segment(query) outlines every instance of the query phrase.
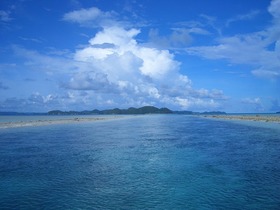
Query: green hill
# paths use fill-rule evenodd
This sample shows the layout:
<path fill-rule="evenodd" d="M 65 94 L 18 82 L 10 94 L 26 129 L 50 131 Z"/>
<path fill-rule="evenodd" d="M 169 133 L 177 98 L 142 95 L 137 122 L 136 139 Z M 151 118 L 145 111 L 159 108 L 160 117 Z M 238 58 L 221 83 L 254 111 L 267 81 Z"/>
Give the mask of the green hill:
<path fill-rule="evenodd" d="M 120 109 L 118 108 L 103 110 L 102 111 L 95 109 L 91 111 L 69 111 L 53 110 L 48 112 L 48 115 L 85 115 L 104 114 L 108 115 L 115 114 L 119 115 L 124 114 L 168 114 L 173 113 L 170 109 L 166 108 L 159 108 L 152 106 L 143 106 L 145 107 L 137 108 L 131 107 L 127 109 Z"/>

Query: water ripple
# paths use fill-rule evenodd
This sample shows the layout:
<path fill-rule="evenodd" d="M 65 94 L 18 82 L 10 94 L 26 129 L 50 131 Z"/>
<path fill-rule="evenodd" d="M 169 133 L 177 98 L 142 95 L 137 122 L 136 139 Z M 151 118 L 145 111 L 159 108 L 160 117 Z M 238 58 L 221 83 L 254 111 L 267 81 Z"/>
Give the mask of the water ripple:
<path fill-rule="evenodd" d="M 270 129 L 209 120 L 175 115 L 159 115 L 108 122 L 100 122 L 92 124 L 66 125 L 39 127 L 34 128 L 6 130 L 0 133 L 0 202 L 1 209 L 246 209 L 277 209 L 280 205 L 280 153 L 279 131 Z"/>

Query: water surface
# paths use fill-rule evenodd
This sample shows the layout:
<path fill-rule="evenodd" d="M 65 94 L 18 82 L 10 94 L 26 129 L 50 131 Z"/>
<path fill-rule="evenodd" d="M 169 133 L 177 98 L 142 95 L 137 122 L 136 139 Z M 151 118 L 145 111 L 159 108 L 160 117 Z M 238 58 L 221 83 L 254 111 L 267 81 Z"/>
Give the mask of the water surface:
<path fill-rule="evenodd" d="M 228 121 L 213 120 L 181 115 L 148 115 L 120 120 L 86 123 L 4 129 L 0 130 L 0 203 L 1 209 L 280 209 L 280 129 L 235 123 Z"/>

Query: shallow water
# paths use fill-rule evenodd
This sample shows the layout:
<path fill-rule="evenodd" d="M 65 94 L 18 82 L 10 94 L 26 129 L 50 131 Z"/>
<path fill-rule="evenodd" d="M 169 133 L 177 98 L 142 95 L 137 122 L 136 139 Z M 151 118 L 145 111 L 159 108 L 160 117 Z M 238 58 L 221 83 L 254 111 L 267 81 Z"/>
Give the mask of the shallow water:
<path fill-rule="evenodd" d="M 0 203 L 1 209 L 280 209 L 280 129 L 241 124 L 226 121 L 212 120 L 181 115 L 149 115 L 121 120 L 74 124 L 6 129 L 0 130 Z"/>
<path fill-rule="evenodd" d="M 78 118 L 112 118 L 112 116 L 112 115 L 10 115 L 4 116 L 6 115 L 0 115 L 0 123 L 15 122 L 30 122 L 34 121 L 35 122 L 40 120 L 43 121 L 47 121 L 64 120 Z M 122 116 L 116 115 L 113 116 L 114 117 L 120 117 Z"/>

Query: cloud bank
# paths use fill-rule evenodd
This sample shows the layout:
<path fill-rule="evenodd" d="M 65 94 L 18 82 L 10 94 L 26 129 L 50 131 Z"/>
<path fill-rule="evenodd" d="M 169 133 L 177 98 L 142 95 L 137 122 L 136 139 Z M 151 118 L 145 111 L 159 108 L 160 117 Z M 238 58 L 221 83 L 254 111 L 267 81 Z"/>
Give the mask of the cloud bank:
<path fill-rule="evenodd" d="M 98 31 L 88 40 L 88 44 L 77 48 L 75 52 L 65 53 L 61 55 L 49 53 L 44 54 L 18 46 L 13 46 L 13 50 L 16 55 L 25 59 L 24 65 L 30 69 L 46 73 L 50 81 L 56 81 L 59 90 L 45 94 L 40 94 L 40 91 L 36 91 L 26 99 L 9 98 L 3 102 L 0 108 L 6 110 L 16 108 L 8 105 L 12 102 L 20 107 L 27 105 L 35 110 L 42 108 L 47 109 L 57 108 L 76 109 L 87 109 L 115 107 L 125 108 L 133 106 L 138 107 L 146 105 L 152 105 L 162 107 L 168 107 L 172 109 L 211 110 L 222 108 L 223 101 L 227 99 L 222 90 L 193 89 L 192 81 L 186 75 L 181 73 L 181 63 L 176 60 L 175 55 L 168 50 L 156 46 L 152 46 L 147 43 L 140 42 L 136 39 L 141 33 L 140 29 L 134 27 L 130 27 L 125 23 L 118 20 L 116 12 L 104 12 L 97 8 L 93 7 L 92 8 L 77 10 L 65 14 L 62 18 L 65 21 L 78 24 L 83 27 L 96 27 Z M 203 31 L 181 31 L 176 29 L 172 35 L 172 41 L 171 45 L 176 46 L 182 43 L 187 43 L 189 40 L 188 33 L 206 33 Z M 158 35 L 154 32 L 154 37 Z"/>
<path fill-rule="evenodd" d="M 136 37 L 141 31 L 135 28 L 127 29 L 117 26 L 105 27 L 89 40 L 89 45 L 76 51 L 73 59 L 80 64 L 80 71 L 74 74 L 69 81 L 64 87 L 71 90 L 91 90 L 96 94 L 114 94 L 118 96 L 110 99 L 111 104 L 121 104 L 127 106 L 155 105 L 170 106 L 180 108 L 216 108 L 220 105 L 218 101 L 226 98 L 221 91 L 213 90 L 196 90 L 192 88 L 192 82 L 187 76 L 180 73 L 180 62 L 176 61 L 174 55 L 167 50 L 158 49 L 146 46 L 137 42 Z"/>

